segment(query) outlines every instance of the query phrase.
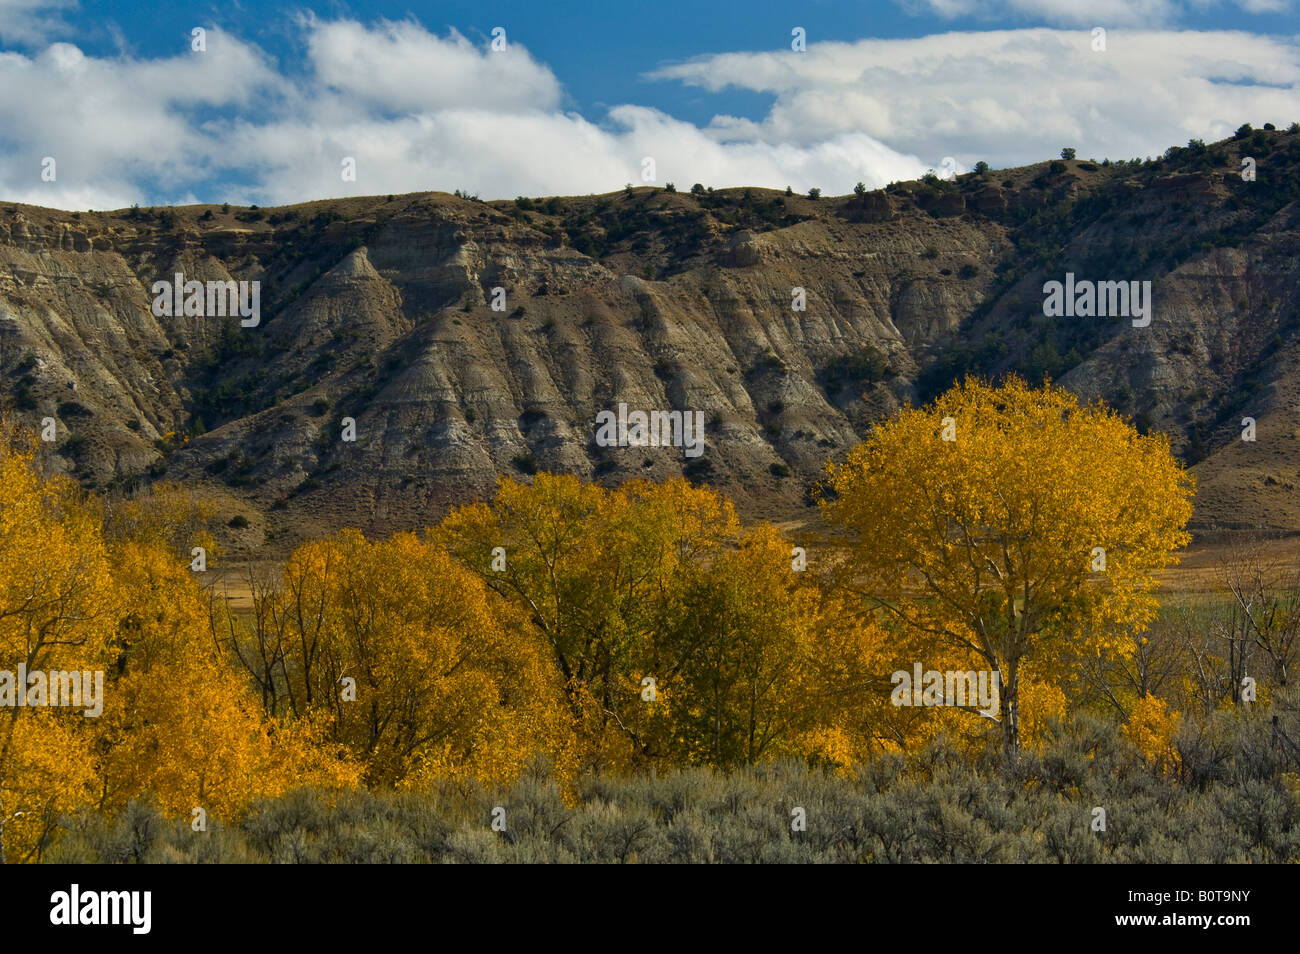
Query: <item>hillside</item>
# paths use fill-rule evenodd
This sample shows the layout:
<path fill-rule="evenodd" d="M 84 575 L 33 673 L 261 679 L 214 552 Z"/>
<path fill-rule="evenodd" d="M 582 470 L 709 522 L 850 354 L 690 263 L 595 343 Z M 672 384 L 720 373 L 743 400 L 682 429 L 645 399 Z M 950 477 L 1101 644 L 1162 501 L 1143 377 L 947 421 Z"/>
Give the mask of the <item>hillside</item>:
<path fill-rule="evenodd" d="M 963 374 L 1018 371 L 1115 404 L 1144 429 L 1162 429 L 1198 475 L 1197 529 L 1300 528 L 1300 131 L 1242 130 L 1233 141 L 1175 148 L 1155 162 L 1056 161 L 833 198 L 738 188 L 692 192 L 650 186 L 599 196 L 485 202 L 441 193 L 331 200 L 275 209 L 208 206 L 73 213 L 0 203 L 0 376 L 4 400 L 23 423 L 60 422 L 46 465 L 108 492 L 164 477 L 219 495 L 223 511 L 234 552 L 280 552 L 304 537 L 349 524 L 374 533 L 427 526 L 453 504 L 489 494 L 499 473 L 566 471 L 607 482 L 681 474 L 722 487 L 749 513 L 798 520 L 825 459 L 844 452 L 876 418 L 905 402 L 929 399 Z M 1152 282 L 1152 322 L 1136 328 L 1128 318 L 1044 318 L 1042 284 L 1070 272 L 1085 280 Z M 631 409 L 700 410 L 705 421 L 706 452 L 695 459 L 672 447 L 598 447 L 595 415 L 624 403 Z M 188 280 L 260 281 L 260 323 L 242 328 L 238 317 L 154 316 L 152 285 L 179 272 Z M 1256 159 L 1258 180 L 1241 180 L 1241 157 Z M 1245 416 L 1256 420 L 1257 441 L 1240 440 Z M 356 441 L 340 440 L 342 418 L 354 418 Z M 806 311 L 791 310 L 793 288 L 806 290 Z M 505 310 L 491 308 L 496 287 L 505 289 Z"/>

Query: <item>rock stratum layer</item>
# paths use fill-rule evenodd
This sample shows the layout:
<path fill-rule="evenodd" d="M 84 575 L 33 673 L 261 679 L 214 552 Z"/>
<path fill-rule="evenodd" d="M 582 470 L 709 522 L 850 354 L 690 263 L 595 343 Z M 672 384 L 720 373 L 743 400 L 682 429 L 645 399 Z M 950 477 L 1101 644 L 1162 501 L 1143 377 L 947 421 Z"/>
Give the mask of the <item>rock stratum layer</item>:
<path fill-rule="evenodd" d="M 822 467 L 900 403 L 927 400 L 967 373 L 1048 379 L 1128 413 L 1140 427 L 1163 430 L 1198 475 L 1197 527 L 1300 529 L 1300 132 L 1260 131 L 1206 147 L 1194 142 L 1153 162 L 1065 162 L 909 183 L 849 197 L 815 199 L 759 189 L 673 191 L 649 186 L 601 196 L 486 202 L 438 193 L 332 200 L 276 209 L 207 206 L 76 214 L 0 203 L 0 364 L 11 414 L 34 428 L 53 416 L 58 430 L 45 462 L 102 491 L 171 479 L 219 496 L 235 551 L 274 550 L 345 525 L 376 533 L 429 526 L 452 504 L 490 495 L 499 475 L 561 470 L 607 483 L 680 474 L 722 487 L 752 514 L 797 518 Z M 1070 273 L 1092 281 L 1152 281 L 1152 323 L 1137 329 L 1128 318 L 1045 318 L 1043 284 Z M 601 447 L 595 440 L 597 413 L 624 404 L 634 409 L 703 411 L 706 453 L 694 459 L 671 447 Z M 152 286 L 179 273 L 187 280 L 261 282 L 260 324 L 242 328 L 237 317 L 154 315 Z M 1256 159 L 1257 180 L 1240 177 L 1243 156 Z M 1244 417 L 1254 418 L 1257 441 L 1241 441 Z M 354 419 L 356 441 L 342 441 L 343 418 Z"/>

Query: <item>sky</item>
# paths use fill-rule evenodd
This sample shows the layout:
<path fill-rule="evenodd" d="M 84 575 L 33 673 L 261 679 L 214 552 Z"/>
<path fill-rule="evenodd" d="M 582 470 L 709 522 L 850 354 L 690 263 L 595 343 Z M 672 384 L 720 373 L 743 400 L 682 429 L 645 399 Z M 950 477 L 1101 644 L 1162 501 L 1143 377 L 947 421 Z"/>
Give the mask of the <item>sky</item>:
<path fill-rule="evenodd" d="M 67 0 L 0 0 L 0 199 L 70 209 L 223 202 L 269 206 L 324 198 L 457 189 L 486 199 L 609 192 L 630 183 L 818 189 L 829 195 L 918 177 L 930 169 L 964 171 L 981 159 L 998 168 L 1045 160 L 1069 145 L 1084 159 L 1151 157 L 1193 138 L 1220 140 L 1241 125 L 1300 121 L 1300 0 L 906 0 L 710 3 L 705 0 L 391 3 L 134 3 Z"/>

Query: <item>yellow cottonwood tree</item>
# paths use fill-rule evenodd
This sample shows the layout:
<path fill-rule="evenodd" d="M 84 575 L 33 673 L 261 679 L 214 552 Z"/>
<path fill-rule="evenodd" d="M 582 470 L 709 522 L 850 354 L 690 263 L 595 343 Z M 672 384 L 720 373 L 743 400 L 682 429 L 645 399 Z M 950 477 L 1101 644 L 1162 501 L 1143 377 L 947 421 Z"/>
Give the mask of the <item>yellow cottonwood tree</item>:
<path fill-rule="evenodd" d="M 727 766 L 782 756 L 815 756 L 842 767 L 868 756 L 886 710 L 887 693 L 881 692 L 884 633 L 861 614 L 850 614 L 838 596 L 824 592 L 815 574 L 792 569 L 792 545 L 770 524 L 760 524 L 741 537 L 737 548 L 719 552 L 686 594 L 680 620 L 665 636 L 680 661 L 670 686 L 675 700 L 672 728 L 679 761 Z"/>
<path fill-rule="evenodd" d="M 61 477 L 43 479 L 34 468 L 34 447 L 25 437 L 6 423 L 0 425 L 0 670 L 11 682 L 0 709 L 0 861 L 30 858 L 42 837 L 61 815 L 92 798 L 92 723 L 81 708 L 17 705 L 19 693 L 26 699 L 28 686 L 17 683 L 19 671 L 102 671 L 113 662 L 115 589 L 96 513 L 73 482 Z"/>
<path fill-rule="evenodd" d="M 194 580 L 183 546 L 201 532 L 202 503 L 178 488 L 165 488 L 159 498 L 148 492 L 126 503 L 115 521 L 109 509 L 109 541 L 104 534 L 105 508 L 66 479 L 41 477 L 34 465 L 34 451 L 17 432 L 0 427 L 0 652 L 0 681 L 20 670 L 89 673 L 102 690 L 93 707 L 83 694 L 83 706 L 14 705 L 8 683 L 0 686 L 0 860 L 30 860 L 62 815 L 90 805 L 112 813 L 132 798 L 151 795 L 167 813 L 188 816 L 195 806 L 217 814 L 232 814 L 260 795 L 274 796 L 296 785 L 355 785 L 359 770 L 324 745 L 318 726 L 265 718 L 246 676 L 227 665 L 212 638 L 207 601 Z"/>
<path fill-rule="evenodd" d="M 888 674 L 881 674 L 885 634 L 857 608 L 825 589 L 816 574 L 795 569 L 791 544 L 766 523 L 742 535 L 732 505 L 714 491 L 676 479 L 659 485 L 638 480 L 609 491 L 570 476 L 539 474 L 531 486 L 503 479 L 495 501 L 465 507 L 449 516 L 434 534 L 494 589 L 518 605 L 546 637 L 565 682 L 571 715 L 577 727 L 585 770 L 622 770 L 654 764 L 741 764 L 782 756 L 807 756 L 844 766 L 890 744 L 900 715 L 888 709 Z"/>
<path fill-rule="evenodd" d="M 1154 597 L 1155 573 L 1176 560 L 1172 552 L 1187 543 L 1194 480 L 1171 454 L 1166 437 L 1140 434 L 1126 420 L 1102 405 L 1082 406 L 1070 392 L 1055 388 L 1033 389 L 1014 376 L 998 387 L 971 379 L 922 408 L 907 407 L 882 423 L 838 465 L 829 464 L 821 504 L 828 521 L 850 532 L 851 569 L 857 583 L 879 608 L 925 638 L 936 653 L 952 649 L 970 654 L 1001 675 L 1000 713 L 1004 746 L 1014 755 L 1020 744 L 1020 679 L 1026 666 L 1041 680 L 1065 685 L 1082 656 L 1132 651 L 1131 633 L 1146 628 L 1158 608 Z"/>
<path fill-rule="evenodd" d="M 187 565 L 154 537 L 117 543 L 112 551 L 123 598 L 119 632 L 121 655 L 105 713 L 99 721 L 100 807 L 110 810 L 121 809 L 129 799 L 149 792 L 166 814 L 189 816 L 194 807 L 213 815 L 230 817 L 256 798 L 276 796 L 297 786 L 350 787 L 357 785 L 360 770 L 323 739 L 322 727 L 266 716 L 245 673 L 232 667 L 218 650 L 212 636 L 207 602 Z"/>
<path fill-rule="evenodd" d="M 497 593 L 518 604 L 549 643 L 554 663 L 562 674 L 569 711 L 583 748 L 585 769 L 624 767 L 664 755 L 665 718 L 672 701 L 666 685 L 682 665 L 681 647 L 656 637 L 676 618 L 686 586 L 702 572 L 701 558 L 735 535 L 739 524 L 731 504 L 712 492 L 679 479 L 660 484 L 634 480 L 612 492 L 569 475 L 538 474 L 531 486 L 503 478 L 494 502 L 467 506 L 450 514 L 432 535 Z"/>
<path fill-rule="evenodd" d="M 328 727 L 328 736 L 364 765 L 364 778 L 369 784 L 417 787 L 434 778 L 467 777 L 490 783 L 513 781 L 535 753 L 546 753 L 561 763 L 568 730 L 558 683 L 541 640 L 510 606 L 495 600 L 477 577 L 453 561 L 447 553 L 405 533 L 375 544 L 349 529 L 328 540 L 304 544 L 289 558 L 281 590 L 260 596 L 253 626 L 225 619 L 224 640 L 261 684 L 264 703 Z"/>

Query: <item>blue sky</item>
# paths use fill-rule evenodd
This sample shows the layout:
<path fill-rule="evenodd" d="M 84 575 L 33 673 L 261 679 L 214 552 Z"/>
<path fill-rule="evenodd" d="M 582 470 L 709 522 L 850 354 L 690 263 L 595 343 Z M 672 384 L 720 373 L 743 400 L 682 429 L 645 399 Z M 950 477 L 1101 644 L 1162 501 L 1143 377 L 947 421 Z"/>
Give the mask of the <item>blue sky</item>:
<path fill-rule="evenodd" d="M 1189 138 L 1218 138 L 1243 122 L 1300 120 L 1300 19 L 1293 0 L 934 0 L 711 3 L 673 0 L 632 4 L 473 2 L 213 6 L 0 0 L 0 191 L 6 199 L 73 208 L 198 201 L 278 203 L 342 195 L 462 188 L 487 197 L 607 191 L 641 179 L 644 158 L 655 158 L 655 182 L 811 187 L 846 193 L 858 179 L 877 186 L 939 167 L 946 156 L 960 170 L 983 158 L 998 166 L 1045 159 L 1070 144 L 1083 156 L 1148 156 Z M 807 51 L 790 50 L 791 29 L 806 29 Z M 505 27 L 507 50 L 490 51 L 490 32 Z M 207 29 L 205 51 L 191 50 L 190 30 Z M 58 163 L 54 182 L 40 178 L 47 156 Z M 355 182 L 338 172 L 345 158 L 355 159 Z M 1093 27 L 1106 29 L 1106 49 L 1095 49 Z"/>

